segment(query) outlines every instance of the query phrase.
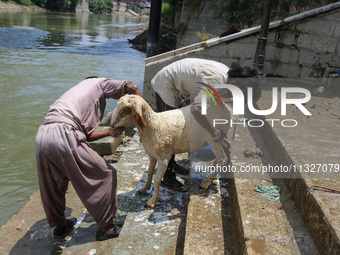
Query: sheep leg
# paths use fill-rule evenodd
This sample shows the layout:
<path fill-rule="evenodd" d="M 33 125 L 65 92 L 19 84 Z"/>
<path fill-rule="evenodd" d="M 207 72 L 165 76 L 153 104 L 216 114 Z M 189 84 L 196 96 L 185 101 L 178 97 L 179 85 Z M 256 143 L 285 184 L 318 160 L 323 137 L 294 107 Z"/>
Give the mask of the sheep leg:
<path fill-rule="evenodd" d="M 159 196 L 159 190 L 161 182 L 167 168 L 168 163 L 170 159 L 170 158 L 166 160 L 159 160 L 157 161 L 158 165 L 157 172 L 154 179 L 154 191 L 153 195 L 149 201 L 145 204 L 145 207 L 148 209 L 153 209 L 155 205 L 155 204 L 158 200 Z M 170 156 L 171 158 L 171 155 Z"/>
<path fill-rule="evenodd" d="M 157 162 L 155 158 L 149 157 L 149 163 L 148 174 L 148 178 L 146 184 L 137 192 L 141 194 L 146 194 L 147 190 L 149 190 L 151 186 L 153 174 L 154 174 L 154 170 Z"/>
<path fill-rule="evenodd" d="M 223 144 L 224 142 L 224 145 L 225 149 L 229 151 L 230 145 L 229 141 L 226 140 L 221 143 L 217 143 L 213 142 L 210 143 L 212 150 L 216 157 L 217 164 L 220 166 L 226 165 L 228 162 L 228 158 L 225 152 L 223 148 Z M 201 183 L 200 188 L 200 189 L 205 190 L 209 188 L 213 181 L 216 177 L 217 176 L 217 172 L 213 172 L 215 173 L 210 174 L 209 178 L 208 178 L 203 182 Z M 227 154 L 230 155 L 228 152 Z"/>

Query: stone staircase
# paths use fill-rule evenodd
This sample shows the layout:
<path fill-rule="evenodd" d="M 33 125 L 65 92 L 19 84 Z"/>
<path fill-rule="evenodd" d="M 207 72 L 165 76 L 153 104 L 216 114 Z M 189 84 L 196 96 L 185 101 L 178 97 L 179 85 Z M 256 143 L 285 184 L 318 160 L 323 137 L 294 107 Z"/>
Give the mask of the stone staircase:
<path fill-rule="evenodd" d="M 97 254 L 273 254 L 339 254 L 340 221 L 339 216 L 340 195 L 335 192 L 315 189 L 316 185 L 330 188 L 336 191 L 339 186 L 339 179 L 315 178 L 305 176 L 295 179 L 276 178 L 272 175 L 266 174 L 249 178 L 236 174 L 232 178 L 215 180 L 213 185 L 206 191 L 199 191 L 199 185 L 203 179 L 193 173 L 193 168 L 190 176 L 179 176 L 180 180 L 190 186 L 189 194 L 177 194 L 164 188 L 160 189 L 160 199 L 153 210 L 145 210 L 144 205 L 151 195 L 137 195 L 136 188 L 139 184 L 145 182 L 147 177 L 148 158 L 139 141 L 138 133 L 124 139 L 117 149 L 121 155 L 117 162 L 112 163 L 117 170 L 118 178 L 119 223 L 124 224 L 121 234 L 118 238 L 100 242 L 95 241 L 96 224 L 85 210 L 71 186 L 67 195 L 67 216 L 80 217 L 85 216 L 79 227 L 63 240 L 54 240 L 52 234 L 53 230 L 49 229 L 40 203 L 39 193 L 35 193 L 23 208 L 5 225 L 0 230 L 0 234 L 4 237 L 0 245 L 0 254 L 47 254 L 85 254 L 95 248 Z M 267 127 L 257 130 L 241 127 L 237 127 L 236 138 L 232 142 L 231 157 L 233 166 L 255 166 L 261 164 L 288 164 L 290 159 L 295 164 L 311 160 L 308 155 L 312 156 L 314 162 L 332 162 L 339 159 L 334 157 L 340 153 L 333 148 L 339 148 L 339 139 L 331 139 L 337 137 L 337 129 L 321 126 L 327 121 L 330 127 L 338 127 L 339 117 L 331 114 L 323 115 L 316 113 L 325 105 L 331 107 L 329 112 L 340 112 L 340 103 L 338 99 L 326 93 L 322 97 L 314 96 L 306 106 L 312 113 L 315 119 L 299 119 L 300 123 L 307 122 L 309 128 L 296 132 L 289 132 L 281 127 Z M 259 184 L 280 186 L 281 192 L 281 199 L 275 202 L 268 201 L 253 189 Z M 263 157 L 245 158 L 244 150 L 259 148 L 263 152 Z M 178 161 L 185 166 L 189 166 L 188 154 L 176 156 Z M 261 108 L 266 106 L 265 98 L 270 98 L 267 94 L 271 90 L 264 89 L 263 96 L 258 103 Z M 318 137 L 322 137 L 321 141 L 311 139 L 313 133 Z M 304 144 L 303 149 L 294 147 L 293 144 Z M 320 141 L 331 146 L 319 146 Z M 239 117 L 253 118 L 248 114 Z"/>

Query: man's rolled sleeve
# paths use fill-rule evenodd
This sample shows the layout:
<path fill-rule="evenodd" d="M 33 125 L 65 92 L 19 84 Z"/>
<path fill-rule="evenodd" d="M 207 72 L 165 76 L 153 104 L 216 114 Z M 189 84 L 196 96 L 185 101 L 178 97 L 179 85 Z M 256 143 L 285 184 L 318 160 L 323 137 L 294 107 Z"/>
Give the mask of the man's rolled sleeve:
<path fill-rule="evenodd" d="M 129 83 L 131 83 L 131 81 L 127 80 L 120 80 L 108 79 L 103 82 L 103 91 L 105 98 L 109 98 L 118 99 L 125 95 L 125 85 Z"/>

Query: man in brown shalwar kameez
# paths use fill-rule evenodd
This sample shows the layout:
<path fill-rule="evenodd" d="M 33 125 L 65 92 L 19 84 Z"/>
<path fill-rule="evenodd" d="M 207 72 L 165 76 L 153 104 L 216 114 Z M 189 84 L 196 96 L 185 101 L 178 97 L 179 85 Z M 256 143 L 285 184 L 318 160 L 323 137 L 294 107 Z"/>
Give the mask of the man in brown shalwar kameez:
<path fill-rule="evenodd" d="M 93 141 L 108 136 L 118 137 L 123 130 L 114 131 L 110 128 L 100 131 L 94 131 L 103 116 L 107 98 L 117 99 L 126 94 L 136 94 L 142 96 L 138 87 L 130 81 L 124 81 L 102 78 L 90 78 L 81 82 L 62 95 L 50 108 L 37 134 L 35 143 L 38 174 L 41 197 L 45 213 L 50 227 L 55 227 L 54 236 L 61 236 L 71 230 L 76 222 L 76 218 L 65 219 L 64 213 L 65 209 L 65 194 L 70 180 L 82 202 L 99 226 L 96 235 L 96 240 L 103 240 L 119 236 L 120 227 L 112 223 L 118 218 L 117 207 L 117 171 L 89 146 L 87 141 Z"/>

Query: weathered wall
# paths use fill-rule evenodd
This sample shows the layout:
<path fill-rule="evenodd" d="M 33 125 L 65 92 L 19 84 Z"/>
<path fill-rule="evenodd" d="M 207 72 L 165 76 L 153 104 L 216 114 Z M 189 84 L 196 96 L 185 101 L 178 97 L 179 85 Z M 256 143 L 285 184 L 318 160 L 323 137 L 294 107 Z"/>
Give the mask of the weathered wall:
<path fill-rule="evenodd" d="M 272 75 L 292 78 L 313 77 L 323 77 L 325 70 L 327 67 L 340 69 L 340 1 L 325 8 L 318 8 L 318 11 L 312 10 L 305 14 L 299 15 L 292 19 L 291 17 L 279 22 L 271 24 L 268 36 L 264 70 L 267 75 Z M 254 28 L 223 38 L 217 38 L 204 42 L 199 43 L 146 59 L 146 65 L 144 81 L 144 97 L 153 107 L 155 102 L 154 93 L 150 81 L 157 72 L 166 65 L 183 58 L 192 57 L 208 59 L 219 61 L 230 67 L 245 66 L 252 66 L 258 39 L 258 34 L 259 28 Z"/>
<path fill-rule="evenodd" d="M 327 66 L 330 67 L 340 68 L 340 43 L 340 8 L 331 12 L 311 18 L 307 20 L 303 20 L 280 27 L 270 32 L 268 40 L 265 69 L 267 73 L 278 75 L 285 77 L 322 77 Z"/>
<path fill-rule="evenodd" d="M 197 32 L 203 32 L 204 28 L 212 37 L 217 37 L 228 29 L 229 25 L 224 21 L 220 19 L 213 19 L 213 11 L 210 7 L 210 1 L 202 1 L 198 4 L 194 4 L 193 10 L 188 14 L 187 21 L 181 21 L 185 23 L 186 28 L 183 35 L 178 38 L 177 48 L 179 48 L 196 43 L 200 42 L 198 35 L 197 37 Z"/>

